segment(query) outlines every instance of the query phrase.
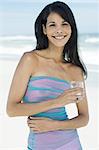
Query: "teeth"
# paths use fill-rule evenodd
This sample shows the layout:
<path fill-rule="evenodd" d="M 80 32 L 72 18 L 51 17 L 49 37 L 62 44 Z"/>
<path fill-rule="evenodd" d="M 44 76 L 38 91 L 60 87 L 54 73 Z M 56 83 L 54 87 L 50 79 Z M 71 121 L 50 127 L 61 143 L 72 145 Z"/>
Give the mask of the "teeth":
<path fill-rule="evenodd" d="M 55 36 L 57 37 L 54 36 L 55 39 L 59 39 L 60 40 L 64 38 L 66 36 Z"/>

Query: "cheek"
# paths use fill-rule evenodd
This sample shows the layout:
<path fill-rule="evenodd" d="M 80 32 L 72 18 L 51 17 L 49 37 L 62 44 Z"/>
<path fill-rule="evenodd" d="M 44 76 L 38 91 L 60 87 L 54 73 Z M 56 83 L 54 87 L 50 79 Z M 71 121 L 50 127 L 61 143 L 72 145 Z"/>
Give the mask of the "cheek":
<path fill-rule="evenodd" d="M 70 26 L 68 30 L 71 35 L 72 31 L 72 30 Z"/>
<path fill-rule="evenodd" d="M 69 35 L 73 34 L 72 33 L 72 30 L 70 28 L 68 31 Z"/>
<path fill-rule="evenodd" d="M 49 35 L 53 34 L 56 30 L 53 26 L 52 28 L 48 28 L 47 31 L 47 35 Z"/>
<path fill-rule="evenodd" d="M 72 31 L 70 26 L 64 28 L 64 32 L 68 32 L 67 33 L 71 34 Z"/>

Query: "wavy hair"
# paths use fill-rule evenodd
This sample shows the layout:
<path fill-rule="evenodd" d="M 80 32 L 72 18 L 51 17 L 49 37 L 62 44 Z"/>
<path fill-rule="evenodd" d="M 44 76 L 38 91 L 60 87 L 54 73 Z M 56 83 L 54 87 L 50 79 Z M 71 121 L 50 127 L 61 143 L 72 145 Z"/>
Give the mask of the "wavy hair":
<path fill-rule="evenodd" d="M 85 76 L 87 77 L 87 70 L 83 62 L 79 56 L 78 51 L 78 33 L 76 24 L 74 16 L 71 10 L 68 5 L 63 2 L 57 1 L 47 5 L 40 13 L 37 18 L 35 22 L 35 34 L 37 42 L 36 47 L 37 50 L 40 50 L 48 48 L 48 40 L 47 36 L 43 33 L 43 24 L 46 28 L 47 19 L 50 14 L 50 13 L 54 12 L 58 14 L 66 21 L 70 24 L 71 28 L 72 31 L 71 36 L 67 43 L 65 45 L 63 51 L 63 56 L 62 54 L 63 62 L 66 63 L 71 63 L 75 65 L 80 67 L 82 70 Z"/>

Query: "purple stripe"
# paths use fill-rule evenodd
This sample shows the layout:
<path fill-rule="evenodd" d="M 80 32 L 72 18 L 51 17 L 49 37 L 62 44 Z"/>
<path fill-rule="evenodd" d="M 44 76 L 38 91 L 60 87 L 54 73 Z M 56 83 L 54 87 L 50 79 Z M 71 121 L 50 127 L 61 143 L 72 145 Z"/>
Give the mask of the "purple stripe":
<path fill-rule="evenodd" d="M 35 134 L 35 143 L 34 147 L 35 145 L 37 146 L 37 150 L 39 150 L 39 148 L 46 148 L 46 150 L 47 150 L 47 148 L 57 149 L 58 148 L 64 145 L 64 144 L 68 145 L 69 142 L 72 142 L 76 137 L 78 141 L 78 136 L 76 132 L 73 130 L 69 130 L 65 131 L 65 130 L 63 131 L 56 131 L 38 134 Z M 78 144 L 79 146 L 79 141 Z"/>
<path fill-rule="evenodd" d="M 25 95 L 28 99 L 29 102 L 36 102 L 41 101 L 45 98 L 49 99 L 48 98 L 48 97 L 50 98 L 54 98 L 49 96 L 52 95 L 50 96 L 55 96 L 55 98 L 59 96 L 62 92 L 63 91 L 69 88 L 70 85 L 67 83 L 63 82 L 59 82 L 55 80 L 49 80 L 45 78 L 41 80 L 30 80 L 29 84 L 27 85 L 29 86 L 33 86 L 35 88 L 35 87 L 42 88 L 46 88 L 44 89 L 49 88 L 53 89 L 51 90 L 53 91 L 47 90 L 44 91 L 40 90 L 36 90 L 38 89 L 34 90 L 30 90 L 27 88 Z M 63 90 L 59 92 L 58 92 L 54 90 Z"/>
<path fill-rule="evenodd" d="M 56 88 L 64 90 L 70 87 L 70 84 L 64 82 L 60 82 L 53 80 L 44 79 L 40 80 L 32 80 L 34 81 L 31 80 L 29 84 L 33 86 L 40 87 L 48 88 L 49 87 Z"/>
<path fill-rule="evenodd" d="M 52 109 L 46 112 L 54 112 L 52 113 L 56 112 L 60 112 L 65 111 L 60 109 L 62 108 L 55 108 L 57 109 Z"/>
<path fill-rule="evenodd" d="M 81 145 L 79 141 L 79 138 L 78 137 L 72 140 L 72 141 L 67 144 L 64 145 L 60 147 L 55 149 L 56 150 L 67 150 L 65 149 L 70 150 L 82 150 Z"/>
<path fill-rule="evenodd" d="M 27 97 L 31 97 L 31 99 L 37 99 L 39 97 L 45 97 L 50 95 L 53 96 L 59 96 L 61 93 L 58 92 L 46 91 L 43 92 L 39 90 L 29 91 L 27 89 L 26 95 Z"/>

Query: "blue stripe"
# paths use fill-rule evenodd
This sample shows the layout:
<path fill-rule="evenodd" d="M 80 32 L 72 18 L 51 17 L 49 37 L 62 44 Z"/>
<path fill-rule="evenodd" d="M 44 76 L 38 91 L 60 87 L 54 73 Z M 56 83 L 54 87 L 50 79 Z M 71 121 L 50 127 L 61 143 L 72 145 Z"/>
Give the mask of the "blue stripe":
<path fill-rule="evenodd" d="M 44 75 L 46 76 L 32 76 L 31 75 L 30 80 L 35 80 L 42 79 L 46 78 L 50 80 L 56 80 L 54 81 L 64 82 L 70 84 L 70 81 L 68 80 L 61 79 L 57 77 L 48 76 Z"/>
<path fill-rule="evenodd" d="M 50 118 L 56 120 L 67 120 L 68 119 L 68 115 L 64 114 L 65 115 L 61 115 L 55 114 L 57 115 L 50 114 L 46 114 L 40 115 L 42 114 L 35 114 L 37 115 L 33 115 L 33 117 L 45 117 Z"/>
<path fill-rule="evenodd" d="M 66 115 L 66 114 L 65 110 L 64 112 L 49 112 L 43 113 L 45 112 L 42 113 L 37 114 L 39 115 L 48 115 L 46 116 L 50 115 L 54 116 L 59 115 Z"/>
<path fill-rule="evenodd" d="M 28 147 L 27 146 L 28 150 L 32 150 L 32 149 Z"/>
<path fill-rule="evenodd" d="M 49 98 L 53 98 L 53 99 L 58 97 L 58 95 L 54 95 L 42 96 L 43 95 L 32 98 L 32 101 L 34 99 L 35 100 L 36 98 L 37 102 L 39 100 L 43 100 L 41 99 L 45 100 Z M 29 101 L 30 100 L 29 96 L 22 97 L 24 98 L 22 99 L 27 100 L 29 97 Z M 35 94 L 35 93 L 34 92 L 34 94 Z"/>
<path fill-rule="evenodd" d="M 65 91 L 60 89 L 59 90 L 48 88 L 39 87 L 29 86 L 28 89 L 31 90 L 42 90 L 46 91 L 46 90 L 54 92 L 60 92 L 58 93 L 63 92 Z"/>
<path fill-rule="evenodd" d="M 36 97 L 32 99 L 31 100 L 28 96 L 24 96 L 23 99 L 23 101 L 27 103 L 37 103 L 42 101 L 43 99 L 43 101 L 46 100 L 50 99 L 54 99 L 59 95 L 56 96 L 52 95 L 54 96 L 50 95 L 49 96 L 41 97 L 43 96 L 39 97 Z M 36 99 L 36 101 L 32 101 L 35 100 Z"/>
<path fill-rule="evenodd" d="M 60 120 L 64 120 L 68 119 L 68 116 L 65 110 L 64 111 L 58 112 L 43 112 L 33 115 L 35 117 L 48 117 L 54 119 Z"/>
<path fill-rule="evenodd" d="M 23 98 L 23 100 L 24 102 L 28 100 L 28 96 L 25 95 Z"/>

